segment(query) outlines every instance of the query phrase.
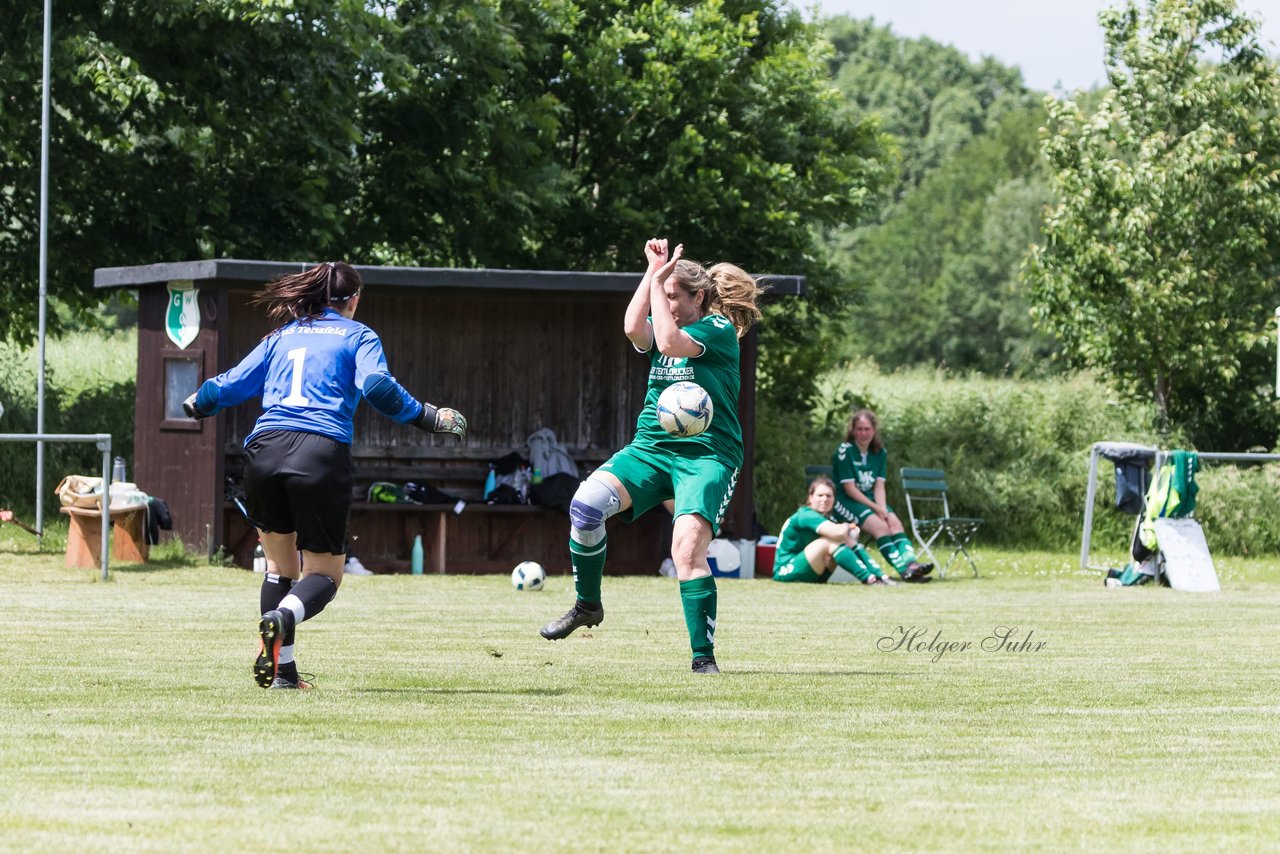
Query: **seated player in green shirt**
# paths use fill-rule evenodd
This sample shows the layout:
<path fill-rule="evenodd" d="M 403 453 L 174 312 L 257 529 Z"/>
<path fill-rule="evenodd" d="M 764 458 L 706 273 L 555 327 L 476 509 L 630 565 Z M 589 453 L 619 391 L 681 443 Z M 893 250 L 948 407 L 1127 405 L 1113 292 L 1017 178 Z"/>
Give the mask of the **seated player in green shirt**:
<path fill-rule="evenodd" d="M 845 440 L 837 449 L 832 458 L 834 481 L 840 485 L 833 514 L 836 519 L 858 525 L 876 540 L 876 544 L 884 557 L 906 582 L 927 582 L 934 565 L 918 563 L 913 547 L 901 521 L 886 501 L 885 482 L 887 470 L 887 453 L 879 439 L 877 418 L 871 410 L 859 409 L 852 414 Z"/>
<path fill-rule="evenodd" d="M 783 525 L 777 547 L 773 575 L 774 581 L 824 583 L 830 580 L 832 570 L 837 566 L 846 569 L 864 584 L 896 584 L 887 578 L 858 541 L 859 530 L 856 525 L 832 521 L 828 516 L 835 502 L 834 482 L 824 476 L 818 476 L 809 486 L 807 505 L 799 508 Z"/>

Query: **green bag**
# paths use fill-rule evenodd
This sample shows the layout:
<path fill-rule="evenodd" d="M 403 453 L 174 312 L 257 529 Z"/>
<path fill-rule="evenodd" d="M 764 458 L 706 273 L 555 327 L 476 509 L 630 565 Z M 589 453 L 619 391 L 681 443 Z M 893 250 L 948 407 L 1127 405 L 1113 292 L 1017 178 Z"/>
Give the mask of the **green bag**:
<path fill-rule="evenodd" d="M 1138 539 L 1148 553 L 1153 553 L 1157 548 L 1154 524 L 1157 518 L 1179 518 L 1191 516 L 1195 510 L 1198 487 L 1195 482 L 1195 475 L 1199 468 L 1198 454 L 1193 451 L 1174 450 L 1170 453 L 1148 493 L 1146 511 L 1140 525 Z M 1146 559 L 1147 555 L 1139 553 L 1138 543 L 1134 543 L 1133 557 L 1140 561 Z"/>
<path fill-rule="evenodd" d="M 1106 578 L 1106 587 L 1117 587 L 1134 586 L 1148 583 L 1156 577 L 1148 571 L 1148 563 L 1130 562 L 1123 570 L 1109 569 Z"/>
<path fill-rule="evenodd" d="M 403 504 L 414 503 L 406 494 L 404 487 L 394 483 L 386 482 L 374 482 L 368 489 L 368 502 L 373 503 Z"/>

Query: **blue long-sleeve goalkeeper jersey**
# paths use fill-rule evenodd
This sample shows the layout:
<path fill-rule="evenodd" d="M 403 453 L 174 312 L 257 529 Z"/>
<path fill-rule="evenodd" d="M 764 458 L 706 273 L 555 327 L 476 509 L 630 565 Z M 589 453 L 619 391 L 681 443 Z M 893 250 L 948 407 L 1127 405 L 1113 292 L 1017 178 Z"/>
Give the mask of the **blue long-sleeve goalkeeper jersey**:
<path fill-rule="evenodd" d="M 371 329 L 328 308 L 317 318 L 293 321 L 268 335 L 234 368 L 201 384 L 195 403 L 197 411 L 209 415 L 260 396 L 264 410 L 245 442 L 264 431 L 281 430 L 317 433 L 348 445 L 352 442 L 354 412 L 363 395 L 377 411 L 401 423 L 411 423 L 421 415 L 424 407 L 390 375 L 379 336 Z"/>

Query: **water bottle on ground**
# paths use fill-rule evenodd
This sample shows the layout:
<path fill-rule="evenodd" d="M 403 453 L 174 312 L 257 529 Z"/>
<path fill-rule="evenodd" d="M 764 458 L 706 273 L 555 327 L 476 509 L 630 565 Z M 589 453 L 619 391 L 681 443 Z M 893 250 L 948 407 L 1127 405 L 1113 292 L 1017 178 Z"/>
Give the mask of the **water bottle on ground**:
<path fill-rule="evenodd" d="M 421 535 L 415 535 L 411 553 L 411 571 L 413 575 L 423 575 L 424 551 Z"/>
<path fill-rule="evenodd" d="M 265 573 L 267 568 L 267 562 L 261 541 L 259 541 L 255 548 L 253 556 L 253 572 Z"/>

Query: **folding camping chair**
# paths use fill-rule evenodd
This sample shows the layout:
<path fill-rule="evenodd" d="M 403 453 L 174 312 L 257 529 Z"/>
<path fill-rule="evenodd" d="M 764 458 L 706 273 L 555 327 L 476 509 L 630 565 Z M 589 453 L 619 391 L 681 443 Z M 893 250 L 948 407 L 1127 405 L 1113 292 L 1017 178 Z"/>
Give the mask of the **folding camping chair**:
<path fill-rule="evenodd" d="M 806 487 L 810 484 L 819 476 L 825 476 L 829 478 L 833 477 L 833 467 L 829 465 L 808 465 L 804 467 Z"/>
<path fill-rule="evenodd" d="M 900 473 L 912 533 L 931 563 L 939 566 L 939 578 L 945 578 L 948 567 L 957 556 L 963 554 L 970 564 L 974 577 L 978 577 L 978 569 L 966 547 L 983 522 L 982 518 L 952 516 L 948 505 L 946 479 L 943 471 L 935 469 L 901 468 Z M 944 534 L 952 549 L 945 563 L 939 564 L 931 547 Z M 929 517 L 917 516 L 916 504 L 932 502 L 931 507 L 940 509 L 941 514 Z"/>

